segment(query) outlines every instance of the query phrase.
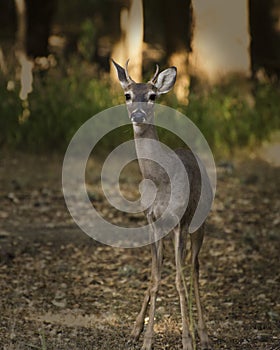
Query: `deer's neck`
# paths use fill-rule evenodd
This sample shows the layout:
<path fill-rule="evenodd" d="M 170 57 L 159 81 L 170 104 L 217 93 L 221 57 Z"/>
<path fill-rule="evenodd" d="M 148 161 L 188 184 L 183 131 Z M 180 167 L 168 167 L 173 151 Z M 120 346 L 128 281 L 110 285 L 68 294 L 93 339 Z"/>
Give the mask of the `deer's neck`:
<path fill-rule="evenodd" d="M 161 159 L 161 157 L 163 150 L 160 144 L 156 128 L 154 124 L 149 124 L 146 128 L 142 130 L 134 126 L 134 135 L 136 151 L 139 165 L 143 178 L 150 179 L 157 182 L 160 179 L 159 168 L 158 164 L 156 164 L 156 160 Z M 152 142 L 149 141 L 152 140 Z"/>
<path fill-rule="evenodd" d="M 145 129 L 144 127 L 142 131 L 140 126 L 133 126 L 134 130 L 134 137 L 137 147 L 137 140 L 146 139 L 144 138 L 150 139 L 159 140 L 156 128 L 154 124 L 149 124 Z"/>

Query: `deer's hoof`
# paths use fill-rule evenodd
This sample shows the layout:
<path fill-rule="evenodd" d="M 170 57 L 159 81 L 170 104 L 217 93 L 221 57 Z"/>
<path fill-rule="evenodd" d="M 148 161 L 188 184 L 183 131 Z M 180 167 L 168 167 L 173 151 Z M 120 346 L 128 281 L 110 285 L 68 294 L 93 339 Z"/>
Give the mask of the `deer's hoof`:
<path fill-rule="evenodd" d="M 212 350 L 212 346 L 209 344 L 203 344 L 202 343 L 201 350 Z"/>
<path fill-rule="evenodd" d="M 151 350 L 153 346 L 153 337 L 144 337 L 144 341 L 142 346 L 141 349 L 142 350 Z"/>
<path fill-rule="evenodd" d="M 132 350 L 136 349 L 136 341 L 134 339 L 129 339 L 126 343 L 126 347 L 124 348 L 128 350 Z"/>
<path fill-rule="evenodd" d="M 207 342 L 202 342 L 201 345 L 201 350 L 212 350 L 212 347 L 209 341 L 205 341 Z"/>

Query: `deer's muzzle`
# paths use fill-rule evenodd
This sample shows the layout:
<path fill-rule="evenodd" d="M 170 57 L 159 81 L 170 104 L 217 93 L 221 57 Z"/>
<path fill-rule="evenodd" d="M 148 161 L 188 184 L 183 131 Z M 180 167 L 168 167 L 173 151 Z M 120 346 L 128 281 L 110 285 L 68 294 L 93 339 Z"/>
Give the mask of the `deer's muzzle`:
<path fill-rule="evenodd" d="M 146 120 L 146 113 L 142 110 L 137 110 L 133 112 L 132 111 L 131 118 L 130 116 L 132 122 L 137 123 L 144 123 Z"/>

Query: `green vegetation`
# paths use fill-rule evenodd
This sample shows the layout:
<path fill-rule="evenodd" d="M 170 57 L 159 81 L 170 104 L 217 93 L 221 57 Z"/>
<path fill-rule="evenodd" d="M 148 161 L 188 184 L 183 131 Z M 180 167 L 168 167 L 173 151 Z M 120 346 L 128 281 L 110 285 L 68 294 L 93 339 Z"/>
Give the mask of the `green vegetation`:
<path fill-rule="evenodd" d="M 39 72 L 35 73 L 35 77 L 33 87 L 33 91 L 29 96 L 28 107 L 30 114 L 26 119 L 25 116 L 24 107 L 19 98 L 19 83 L 15 84 L 15 89 L 11 91 L 7 91 L 7 81 L 1 78 L 0 94 L 2 101 L 0 107 L 0 128 L 1 132 L 0 137 L 0 143 L 5 146 L 29 150 L 31 151 L 36 150 L 42 151 L 49 150 L 61 150 L 65 148 L 73 135 L 76 131 L 85 121 L 98 112 L 120 102 L 112 99 L 109 83 L 106 80 L 93 78 L 94 74 L 92 74 L 85 63 L 80 65 L 79 62 L 72 62 L 71 68 L 64 72 L 56 67 L 43 75 Z"/>
<path fill-rule="evenodd" d="M 1 77 L 0 90 L 1 103 L 0 108 L 0 146 L 30 151 L 61 151 L 65 150 L 71 138 L 76 131 L 85 121 L 98 112 L 123 102 L 123 96 L 119 88 L 113 90 L 107 77 L 103 76 L 97 79 L 97 72 L 86 62 L 80 62 L 76 59 L 66 66 L 71 67 L 66 70 L 56 67 L 46 72 L 36 71 L 34 77 L 33 91 L 29 96 L 29 102 L 22 104 L 18 96 L 20 87 L 18 82 L 9 83 L 7 78 Z M 241 82 L 232 81 L 222 86 L 213 88 L 207 92 L 192 92 L 189 97 L 189 102 L 188 106 L 178 104 L 175 96 L 171 94 L 167 95 L 161 102 L 178 109 L 187 116 L 200 128 L 216 155 L 225 155 L 233 152 L 240 147 L 253 147 L 270 136 L 270 132 L 280 128 L 280 93 L 279 88 L 270 83 L 264 84 L 257 84 L 251 87 L 251 93 L 242 93 Z M 119 132 L 114 132 L 102 143 L 102 147 L 108 150 L 119 143 L 120 136 Z M 122 136 L 126 139 L 132 136 L 131 131 L 127 129 L 121 132 Z M 172 145 L 173 135 L 165 136 Z"/>
<path fill-rule="evenodd" d="M 191 93 L 189 107 L 182 109 L 185 113 L 201 130 L 216 155 L 233 154 L 238 148 L 248 147 L 252 148 L 259 144 L 264 140 L 270 138 L 271 132 L 280 129 L 280 103 L 279 105 L 280 92 L 279 87 L 271 85 L 270 83 L 262 84 L 259 83 L 253 86 L 250 94 L 242 89 L 238 90 L 242 84 L 239 82 L 230 82 L 225 86 L 221 86 L 217 87 L 205 94 L 199 94 Z"/>

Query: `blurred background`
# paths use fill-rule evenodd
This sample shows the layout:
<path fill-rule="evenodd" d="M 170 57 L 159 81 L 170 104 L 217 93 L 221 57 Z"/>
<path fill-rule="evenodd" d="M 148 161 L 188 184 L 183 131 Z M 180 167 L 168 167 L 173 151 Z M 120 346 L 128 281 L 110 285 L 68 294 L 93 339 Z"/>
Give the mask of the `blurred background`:
<path fill-rule="evenodd" d="M 79 126 L 97 112 L 123 102 L 122 91 L 116 83 L 116 74 L 109 63 L 111 57 L 123 66 L 130 57 L 130 74 L 137 81 L 149 79 L 154 72 L 156 62 L 162 69 L 174 64 L 178 69 L 178 78 L 174 92 L 160 101 L 178 109 L 194 121 L 204 134 L 217 157 L 231 156 L 237 149 L 248 147 L 252 149 L 270 136 L 272 131 L 279 129 L 280 29 L 280 0 L 239 0 L 233 1 L 213 0 L 209 2 L 198 0 L 149 1 L 145 0 L 35 0 L 6 0 L 0 2 L 0 147 L 32 151 L 63 151 Z M 111 147 L 105 141 L 102 147 Z"/>
<path fill-rule="evenodd" d="M 64 154 L 71 138 L 82 124 L 98 112 L 125 102 L 123 93 L 110 62 L 111 57 L 123 66 L 129 57 L 129 73 L 137 81 L 146 81 L 152 77 L 157 63 L 162 70 L 173 64 L 178 68 L 178 76 L 174 89 L 158 101 L 182 112 L 198 126 L 210 145 L 216 160 L 218 184 L 214 203 L 207 224 L 207 233 L 201 256 L 201 287 L 210 338 L 215 349 L 248 350 L 256 349 L 277 350 L 280 343 L 279 257 L 280 243 L 280 178 L 279 174 L 280 158 L 280 0 L 15 0 L 0 0 L 0 315 L 0 343 L 4 349 L 61 349 L 124 350 L 127 346 L 127 341 L 149 278 L 150 247 L 135 250 L 117 249 L 100 244 L 84 234 L 77 226 L 66 208 L 61 186 L 61 173 Z M 110 133 L 99 142 L 87 164 L 86 187 L 90 199 L 100 215 L 113 224 L 124 227 L 136 227 L 146 225 L 145 215 L 122 212 L 110 205 L 103 194 L 100 177 L 104 157 L 120 143 L 133 137 L 129 124 Z M 155 349 L 179 349 L 181 345 L 179 334 L 180 324 L 172 241 L 170 235 L 166 240 L 165 261 L 158 308 Z M 136 161 L 122 170 L 119 183 L 122 194 L 131 201 L 139 198 L 138 186 L 141 180 Z M 161 141 L 175 148 L 180 141 L 172 134 L 159 129 Z M 86 213 L 81 205 L 81 216 Z"/>

